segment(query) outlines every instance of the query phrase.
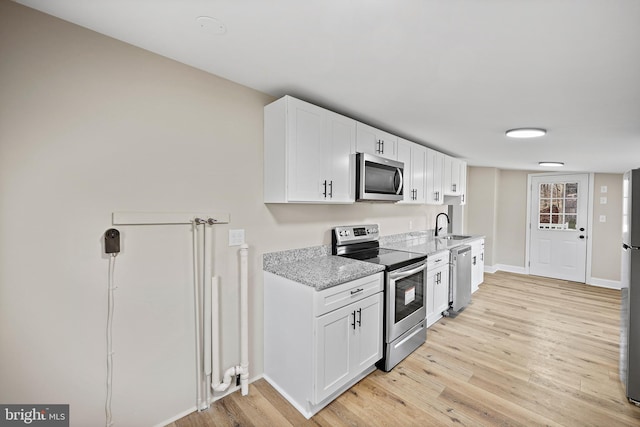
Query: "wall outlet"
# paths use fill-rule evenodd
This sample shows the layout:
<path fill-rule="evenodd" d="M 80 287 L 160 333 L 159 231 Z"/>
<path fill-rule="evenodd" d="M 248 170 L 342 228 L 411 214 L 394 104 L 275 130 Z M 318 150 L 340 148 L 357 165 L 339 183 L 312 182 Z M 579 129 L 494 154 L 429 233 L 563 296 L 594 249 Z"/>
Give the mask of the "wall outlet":
<path fill-rule="evenodd" d="M 600 197 L 600 204 L 607 204 L 607 197 Z"/>
<path fill-rule="evenodd" d="M 410 220 L 409 223 L 409 230 L 412 230 L 413 228 L 413 221 Z"/>
<path fill-rule="evenodd" d="M 599 222 L 604 223 L 606 222 L 606 215 L 600 215 L 599 218 Z"/>
<path fill-rule="evenodd" d="M 608 189 L 608 187 L 606 186 L 601 186 L 600 191 L 602 193 L 607 193 Z"/>
<path fill-rule="evenodd" d="M 245 230 L 243 229 L 235 229 L 233 230 L 229 230 L 229 246 L 239 246 L 245 243 Z"/>

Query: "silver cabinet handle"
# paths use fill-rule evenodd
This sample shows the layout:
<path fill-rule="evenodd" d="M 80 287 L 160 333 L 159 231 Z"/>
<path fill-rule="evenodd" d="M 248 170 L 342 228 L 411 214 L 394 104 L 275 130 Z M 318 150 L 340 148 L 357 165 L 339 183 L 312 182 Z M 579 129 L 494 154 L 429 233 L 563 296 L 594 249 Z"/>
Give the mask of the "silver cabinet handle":
<path fill-rule="evenodd" d="M 331 181 L 333 180 L 329 181 L 329 198 L 332 198 L 333 194 L 333 181 Z"/>
<path fill-rule="evenodd" d="M 355 331 L 356 327 L 356 312 L 355 310 L 351 313 L 353 317 L 353 323 L 351 323 L 352 326 Z"/>
<path fill-rule="evenodd" d="M 452 191 L 455 192 L 456 192 L 456 184 L 452 184 Z"/>
<path fill-rule="evenodd" d="M 324 188 L 323 195 L 326 199 L 327 196 L 327 182 L 325 179 L 323 183 Z"/>
<path fill-rule="evenodd" d="M 357 310 L 358 314 L 358 318 L 357 322 L 359 327 L 361 327 L 362 310 L 362 308 L 360 308 Z"/>
<path fill-rule="evenodd" d="M 359 288 L 355 290 L 353 290 L 350 292 L 352 296 L 361 292 L 363 292 L 364 289 L 363 288 Z"/>

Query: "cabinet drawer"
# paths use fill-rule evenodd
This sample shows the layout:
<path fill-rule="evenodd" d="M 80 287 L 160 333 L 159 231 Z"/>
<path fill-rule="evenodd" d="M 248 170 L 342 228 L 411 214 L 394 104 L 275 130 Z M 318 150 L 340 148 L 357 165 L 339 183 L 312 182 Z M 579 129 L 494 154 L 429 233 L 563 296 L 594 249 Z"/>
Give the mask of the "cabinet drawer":
<path fill-rule="evenodd" d="M 383 290 L 383 273 L 376 273 L 376 274 L 358 279 L 314 293 L 314 315 L 319 316 L 342 307 L 349 304 L 360 300 Z"/>
<path fill-rule="evenodd" d="M 449 251 L 444 251 L 431 255 L 429 255 L 427 259 L 427 270 L 432 270 L 448 264 L 449 260 Z"/>

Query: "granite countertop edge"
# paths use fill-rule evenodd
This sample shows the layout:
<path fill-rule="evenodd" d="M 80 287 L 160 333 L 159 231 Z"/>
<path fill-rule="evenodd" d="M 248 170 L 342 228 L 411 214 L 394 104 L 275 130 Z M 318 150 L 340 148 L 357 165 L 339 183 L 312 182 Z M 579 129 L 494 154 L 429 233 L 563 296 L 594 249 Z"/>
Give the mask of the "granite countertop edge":
<path fill-rule="evenodd" d="M 319 291 L 380 272 L 384 270 L 384 266 L 337 256 L 331 255 L 331 247 L 326 245 L 268 253 L 263 254 L 263 270 L 274 274 L 311 287 Z M 380 246 L 384 248 L 408 251 L 430 255 L 486 237 L 482 235 L 470 235 L 468 239 L 449 241 L 444 243 L 433 236 L 433 232 L 425 231 L 415 231 L 380 237 Z"/>
<path fill-rule="evenodd" d="M 318 291 L 336 286 L 344 283 L 375 274 L 384 270 L 384 266 L 331 255 L 327 255 L 314 258 L 302 259 L 282 263 L 264 265 L 264 270 L 271 273 L 314 288 Z"/>

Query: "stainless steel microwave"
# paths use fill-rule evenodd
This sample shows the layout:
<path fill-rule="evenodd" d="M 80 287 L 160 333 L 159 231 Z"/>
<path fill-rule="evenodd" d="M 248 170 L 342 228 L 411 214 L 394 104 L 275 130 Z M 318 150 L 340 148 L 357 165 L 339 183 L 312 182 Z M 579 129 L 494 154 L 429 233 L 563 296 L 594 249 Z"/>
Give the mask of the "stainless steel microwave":
<path fill-rule="evenodd" d="M 356 153 L 356 201 L 374 201 L 395 202 L 403 199 L 403 177 L 404 163 L 364 153 Z"/>

